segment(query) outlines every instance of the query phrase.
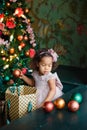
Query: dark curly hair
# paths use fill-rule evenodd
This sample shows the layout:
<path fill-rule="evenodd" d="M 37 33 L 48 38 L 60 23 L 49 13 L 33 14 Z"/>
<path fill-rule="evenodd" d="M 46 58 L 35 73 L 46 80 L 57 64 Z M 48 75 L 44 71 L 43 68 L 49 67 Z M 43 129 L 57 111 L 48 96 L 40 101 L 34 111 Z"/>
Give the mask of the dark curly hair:
<path fill-rule="evenodd" d="M 38 72 L 38 68 L 39 69 L 37 65 L 41 60 L 43 57 L 52 57 L 53 59 L 53 57 L 50 53 L 49 51 L 48 53 L 48 49 L 42 48 L 41 50 L 37 51 L 34 57 L 31 62 L 31 67 L 33 70 L 37 70 Z M 53 63 L 53 69 L 54 69 L 56 64 L 55 63 L 54 61 Z"/>

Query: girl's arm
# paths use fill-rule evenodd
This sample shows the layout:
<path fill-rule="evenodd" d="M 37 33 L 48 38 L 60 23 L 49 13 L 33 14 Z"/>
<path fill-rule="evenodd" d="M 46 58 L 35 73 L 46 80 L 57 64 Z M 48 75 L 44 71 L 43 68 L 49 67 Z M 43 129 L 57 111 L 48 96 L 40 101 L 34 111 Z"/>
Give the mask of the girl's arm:
<path fill-rule="evenodd" d="M 48 101 L 52 101 L 53 98 L 56 92 L 56 90 L 55 79 L 50 79 L 49 81 L 48 79 L 49 91 L 49 92 L 45 100 L 45 102 Z"/>
<path fill-rule="evenodd" d="M 50 79 L 48 82 L 49 88 L 49 92 L 45 100 L 44 101 L 39 107 L 45 107 L 43 106 L 46 101 L 52 101 L 53 98 L 56 92 L 56 90 L 55 79 Z"/>
<path fill-rule="evenodd" d="M 27 84 L 31 86 L 35 86 L 35 84 L 34 79 L 29 78 L 23 74 L 21 74 L 20 78 L 24 80 Z"/>

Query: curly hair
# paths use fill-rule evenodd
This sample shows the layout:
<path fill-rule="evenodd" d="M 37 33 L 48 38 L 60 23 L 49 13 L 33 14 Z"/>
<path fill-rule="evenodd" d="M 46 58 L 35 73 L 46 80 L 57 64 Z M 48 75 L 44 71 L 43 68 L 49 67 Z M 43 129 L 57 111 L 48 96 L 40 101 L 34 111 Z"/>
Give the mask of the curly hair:
<path fill-rule="evenodd" d="M 39 69 L 37 65 L 41 60 L 43 57 L 52 57 L 53 59 L 53 57 L 50 53 L 49 51 L 48 53 L 48 49 L 42 48 L 41 50 L 37 51 L 34 57 L 31 62 L 31 67 L 33 70 L 37 70 L 38 72 L 38 68 Z M 53 61 L 53 70 L 55 67 L 55 63 Z"/>

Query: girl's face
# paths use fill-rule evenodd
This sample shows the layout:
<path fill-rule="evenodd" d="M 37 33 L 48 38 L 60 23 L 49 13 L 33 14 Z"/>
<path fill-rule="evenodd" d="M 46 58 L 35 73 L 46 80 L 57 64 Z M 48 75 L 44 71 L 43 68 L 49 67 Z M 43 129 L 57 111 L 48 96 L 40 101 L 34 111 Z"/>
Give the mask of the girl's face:
<path fill-rule="evenodd" d="M 42 75 L 48 74 L 50 71 L 51 73 L 53 61 L 52 57 L 48 56 L 47 57 L 43 57 L 39 63 L 38 64 L 39 70 L 39 74 Z"/>

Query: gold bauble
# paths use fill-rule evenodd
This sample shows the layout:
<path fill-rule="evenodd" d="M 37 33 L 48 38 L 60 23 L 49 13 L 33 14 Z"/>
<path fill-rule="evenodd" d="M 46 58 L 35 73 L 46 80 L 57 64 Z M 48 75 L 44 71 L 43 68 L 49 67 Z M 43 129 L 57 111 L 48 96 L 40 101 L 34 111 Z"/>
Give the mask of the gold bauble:
<path fill-rule="evenodd" d="M 24 53 L 26 54 L 24 55 L 29 56 L 29 50 Z"/>
<path fill-rule="evenodd" d="M 14 54 L 15 50 L 14 48 L 10 48 L 9 52 L 11 53 L 9 54 Z"/>
<path fill-rule="evenodd" d="M 59 98 L 54 101 L 54 105 L 59 109 L 61 109 L 65 107 L 65 100 L 63 98 Z"/>

